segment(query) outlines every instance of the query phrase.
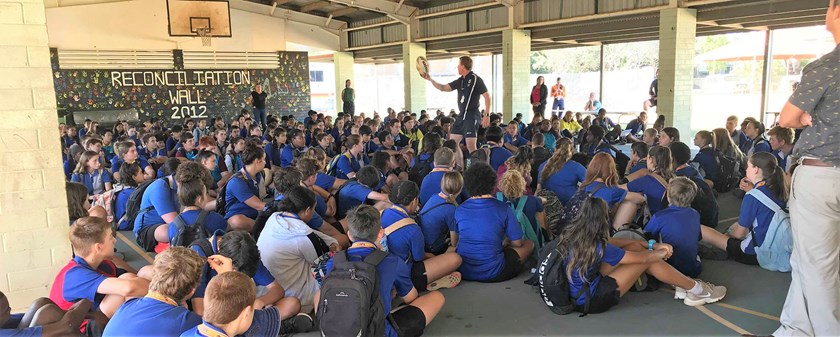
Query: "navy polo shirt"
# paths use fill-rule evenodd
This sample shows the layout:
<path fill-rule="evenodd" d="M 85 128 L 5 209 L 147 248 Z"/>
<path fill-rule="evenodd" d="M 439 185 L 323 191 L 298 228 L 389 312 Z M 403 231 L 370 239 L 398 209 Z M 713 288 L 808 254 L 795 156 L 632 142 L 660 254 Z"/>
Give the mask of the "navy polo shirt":
<path fill-rule="evenodd" d="M 255 196 L 259 198 L 259 193 L 258 186 L 261 180 L 261 175 L 257 175 L 255 181 L 246 172 L 244 175 L 231 178 L 227 184 L 225 193 L 226 207 L 225 220 L 233 216 L 240 214 L 252 219 L 257 217 L 259 211 L 246 204 L 245 201 Z"/>
<path fill-rule="evenodd" d="M 456 205 L 449 204 L 438 192 L 429 198 L 419 213 L 420 225 L 427 250 L 439 247 L 432 247 L 436 242 L 441 241 L 441 237 L 448 237 L 450 232 L 456 232 L 458 228 L 455 216 Z"/>
<path fill-rule="evenodd" d="M 587 192 L 591 192 L 598 186 L 602 186 L 598 191 L 593 194 L 594 197 L 600 198 L 606 201 L 610 207 L 623 202 L 628 192 L 628 191 L 621 188 L 615 186 L 609 187 L 605 186 L 603 182 L 594 181 L 584 188 Z"/>
<path fill-rule="evenodd" d="M 336 177 L 342 179 L 349 179 L 348 175 L 357 172 L 362 168 L 358 160 L 348 153 L 345 153 L 340 156 L 336 164 L 337 166 Z"/>
<path fill-rule="evenodd" d="M 173 176 L 168 176 L 160 179 L 157 179 L 146 188 L 141 199 L 140 211 L 135 219 L 134 228 L 135 235 L 139 236 L 140 230 L 151 225 L 160 224 L 165 223 L 161 215 L 173 212 L 177 213 L 180 209 L 180 206 L 177 195 L 177 185 Z M 169 177 L 173 177 L 171 180 L 172 186 L 170 188 Z M 149 208 L 145 213 L 143 210 Z"/>
<path fill-rule="evenodd" d="M 466 112 L 477 113 L 479 112 L 479 97 L 488 91 L 485 84 L 481 78 L 471 71 L 464 76 L 457 78 L 448 84 L 450 88 L 457 91 L 458 97 L 458 106 L 460 114 L 463 117 Z"/>
<path fill-rule="evenodd" d="M 326 191 L 329 192 L 332 188 L 335 183 L 336 179 L 336 178 L 326 174 L 322 172 L 318 172 L 316 176 L 316 178 L 315 185 L 320 187 Z"/>
<path fill-rule="evenodd" d="M 645 227 L 645 231 L 649 233 L 660 242 L 669 244 L 673 246 L 673 255 L 666 261 L 679 271 L 689 277 L 694 278 L 698 276 L 702 270 L 700 261 L 698 257 L 698 243 L 701 239 L 700 215 L 696 210 L 686 207 L 671 206 L 655 213 Z"/>
<path fill-rule="evenodd" d="M 119 307 L 104 329 L 103 336 L 178 336 L 182 333 L 202 323 L 202 317 L 180 306 L 175 306 L 150 297 L 142 297 L 129 300 Z"/>
<path fill-rule="evenodd" d="M 499 167 L 505 163 L 507 159 L 513 156 L 511 152 L 505 148 L 500 146 L 495 146 L 490 149 L 490 156 L 489 160 L 490 164 L 494 171 L 497 171 Z"/>
<path fill-rule="evenodd" d="M 349 210 L 366 202 L 368 196 L 372 191 L 371 189 L 355 181 L 349 181 L 339 192 L 337 199 L 337 218 L 342 219 Z"/>
<path fill-rule="evenodd" d="M 558 198 L 560 202 L 564 204 L 568 202 L 577 190 L 579 184 L 585 180 L 586 168 L 578 162 L 572 160 L 568 160 L 561 169 L 550 176 L 546 181 L 542 182 L 542 188 L 547 189 L 554 193 Z M 540 165 L 538 172 L 539 179 L 541 179 L 544 168 L 547 162 Z"/>
<path fill-rule="evenodd" d="M 693 160 L 693 162 L 697 163 L 702 170 L 705 174 L 705 178 L 711 180 L 715 180 L 719 174 L 720 169 L 715 157 L 715 150 L 711 148 L 705 148 L 700 150 Z"/>
<path fill-rule="evenodd" d="M 423 233 L 419 225 L 413 224 L 399 229 L 387 236 L 388 251 L 407 262 L 416 262 L 423 261 L 424 257 L 424 240 Z M 383 211 L 381 218 L 382 229 L 385 229 L 397 222 L 408 217 L 405 208 L 399 205 L 394 205 L 393 207 Z"/>
<path fill-rule="evenodd" d="M 288 145 L 283 148 L 281 154 L 280 162 L 280 166 L 284 168 L 292 165 L 296 157 L 295 153 L 297 149 L 292 145 Z M 304 151 L 302 149 L 297 151 Z"/>
<path fill-rule="evenodd" d="M 516 147 L 527 145 L 528 141 L 524 137 L 518 136 L 513 136 L 513 137 L 506 133 L 504 136 L 504 143 L 506 144 L 510 144 Z"/>
<path fill-rule="evenodd" d="M 651 214 L 654 214 L 663 208 L 662 201 L 666 191 L 666 187 L 650 174 L 634 180 L 627 184 L 627 189 L 632 192 L 638 192 L 644 194 L 646 198 L 648 207 Z"/>
<path fill-rule="evenodd" d="M 513 241 L 522 239 L 523 235 L 520 225 L 512 209 L 503 202 L 492 198 L 470 198 L 460 205 L 455 212 L 455 219 L 458 224 L 459 241 L 457 247 L 457 253 L 461 256 L 463 261 L 460 270 L 464 279 L 480 281 L 489 280 L 497 276 L 505 268 L 505 261 L 503 243 L 506 237 Z"/>
<path fill-rule="evenodd" d="M 119 172 L 119 171 L 121 167 L 125 162 L 120 158 L 115 156 L 111 160 L 111 172 L 115 173 Z M 142 171 L 146 170 L 144 169 L 149 166 L 149 164 L 146 158 L 140 155 L 136 161 L 140 166 Z"/>

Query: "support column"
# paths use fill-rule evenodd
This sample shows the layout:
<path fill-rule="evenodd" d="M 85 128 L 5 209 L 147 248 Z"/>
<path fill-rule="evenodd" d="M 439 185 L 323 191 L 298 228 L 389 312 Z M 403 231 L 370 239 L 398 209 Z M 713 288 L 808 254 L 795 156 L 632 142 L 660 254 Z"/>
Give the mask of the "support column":
<path fill-rule="evenodd" d="M 335 98 L 336 112 L 343 112 L 343 103 L 341 96 L 342 91 L 345 87 L 346 80 L 350 79 L 353 88 L 356 88 L 356 84 L 354 78 L 354 57 L 352 52 L 336 52 L 333 56 L 333 60 L 335 72 L 335 89 L 336 87 Z"/>
<path fill-rule="evenodd" d="M 691 124 L 693 77 L 695 50 L 696 28 L 696 9 L 670 8 L 660 11 L 660 34 L 658 81 L 658 100 L 657 113 L 665 115 L 666 125 L 675 127 L 687 136 L 694 134 Z"/>
<path fill-rule="evenodd" d="M 9 0 L 0 2 L 0 29 L 3 33 L 0 43 L 0 114 L 0 188 L 0 276 L 0 290 L 6 294 L 13 312 L 24 310 L 35 298 L 47 296 L 55 275 L 72 257 L 68 235 L 68 215 L 56 105 L 56 96 L 52 74 L 44 5 L 44 0 Z"/>
<path fill-rule="evenodd" d="M 529 98 L 533 84 L 530 79 L 531 66 L 530 62 L 531 46 L 531 34 L 529 30 L 509 29 L 502 32 L 503 43 L 502 47 L 503 53 L 503 90 L 504 94 L 502 107 L 492 107 L 494 112 L 503 111 L 503 121 L 509 121 L 518 113 L 522 113 L 525 121 L 530 121 L 534 113 Z"/>
<path fill-rule="evenodd" d="M 424 43 L 403 42 L 402 47 L 403 52 L 404 78 L 404 108 L 419 115 L 420 110 L 426 109 L 426 90 L 427 82 L 418 73 L 416 69 L 416 59 L 421 56 L 426 58 L 426 47 Z"/>

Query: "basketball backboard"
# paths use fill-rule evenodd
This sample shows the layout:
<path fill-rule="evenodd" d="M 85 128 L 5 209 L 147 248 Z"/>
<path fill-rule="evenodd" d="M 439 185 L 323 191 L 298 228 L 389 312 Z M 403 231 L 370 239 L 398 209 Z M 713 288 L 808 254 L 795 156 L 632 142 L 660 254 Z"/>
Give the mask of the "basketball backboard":
<path fill-rule="evenodd" d="M 167 0 L 168 19 L 169 21 L 168 27 L 170 36 L 200 36 L 199 31 L 209 29 L 209 36 L 214 37 L 232 37 L 229 4 L 227 0 Z"/>

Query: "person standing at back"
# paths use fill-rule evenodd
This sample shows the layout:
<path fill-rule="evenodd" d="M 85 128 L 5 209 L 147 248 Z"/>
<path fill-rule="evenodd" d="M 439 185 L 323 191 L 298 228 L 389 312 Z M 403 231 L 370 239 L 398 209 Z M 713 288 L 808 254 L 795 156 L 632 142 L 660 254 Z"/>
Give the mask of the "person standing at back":
<path fill-rule="evenodd" d="M 540 115 L 544 117 L 545 109 L 546 105 L 546 101 L 548 90 L 544 83 L 544 76 L 538 76 L 536 84 L 532 89 L 531 95 L 530 102 L 533 108 L 534 113 Z"/>
<path fill-rule="evenodd" d="M 788 128 L 804 128 L 793 152 L 793 156 L 799 159 L 799 167 L 793 172 L 790 205 L 794 245 L 791 259 L 792 281 L 780 319 L 782 326 L 773 333 L 777 336 L 804 335 L 836 335 L 840 329 L 840 273 L 840 201 L 840 189 L 838 185 L 840 178 L 840 130 L 840 104 L 840 73 L 837 66 L 840 61 L 840 46 L 804 68 L 801 82 L 781 111 L 779 125 Z M 840 7 L 832 0 L 826 14 L 826 27 L 832 34 L 836 44 L 840 44 Z"/>
<path fill-rule="evenodd" d="M 559 116 L 560 111 L 565 110 L 565 106 L 566 88 L 561 82 L 561 78 L 559 76 L 555 85 L 551 89 L 551 96 L 553 97 L 552 114 L 556 111 Z"/>
<path fill-rule="evenodd" d="M 259 119 L 263 130 L 267 129 L 266 128 L 266 103 L 268 95 L 262 89 L 261 84 L 256 84 L 254 91 L 251 92 L 251 96 L 249 100 L 254 109 L 253 115 Z"/>
<path fill-rule="evenodd" d="M 345 82 L 345 89 L 342 90 L 341 94 L 341 98 L 343 102 L 343 112 L 350 115 L 352 118 L 355 114 L 355 107 L 354 103 L 355 99 L 355 92 L 351 85 L 351 80 L 347 79 Z"/>

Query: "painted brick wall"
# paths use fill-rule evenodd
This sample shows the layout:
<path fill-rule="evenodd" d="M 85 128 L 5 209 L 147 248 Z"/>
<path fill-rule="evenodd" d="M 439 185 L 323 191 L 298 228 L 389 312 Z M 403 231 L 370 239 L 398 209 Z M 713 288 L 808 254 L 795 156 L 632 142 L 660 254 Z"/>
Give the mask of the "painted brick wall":
<path fill-rule="evenodd" d="M 524 121 L 531 121 L 533 110 L 530 104 L 530 95 L 533 84 L 530 79 L 531 68 L 530 64 L 531 46 L 531 31 L 510 29 L 502 32 L 503 43 L 502 47 L 503 53 L 503 88 L 504 94 L 502 107 L 492 107 L 493 112 L 503 111 L 503 121 L 509 121 L 518 113 L 522 113 Z M 499 94 L 491 91 L 491 96 Z"/>
<path fill-rule="evenodd" d="M 404 97 L 405 107 L 414 113 L 418 113 L 427 107 L 426 95 L 427 85 L 430 86 L 419 74 L 416 68 L 416 59 L 420 56 L 426 57 L 426 47 L 424 43 L 403 42 L 402 46 L 403 52 L 404 80 L 404 89 L 405 95 Z"/>
<path fill-rule="evenodd" d="M 658 98 L 657 113 L 665 115 L 666 119 L 666 126 L 673 126 L 689 136 L 683 136 L 683 142 L 694 134 L 690 124 L 692 101 L 694 58 L 695 54 L 696 26 L 696 10 L 680 8 L 662 10 L 660 14 L 660 36 Z"/>
<path fill-rule="evenodd" d="M 65 196 L 55 97 L 51 72 L 44 4 L 43 0 L 0 0 L 0 95 L 0 188 L 0 289 L 9 297 L 11 308 L 24 309 L 37 297 L 47 296 L 54 275 L 70 259 L 71 251 L 68 238 L 68 216 Z"/>

